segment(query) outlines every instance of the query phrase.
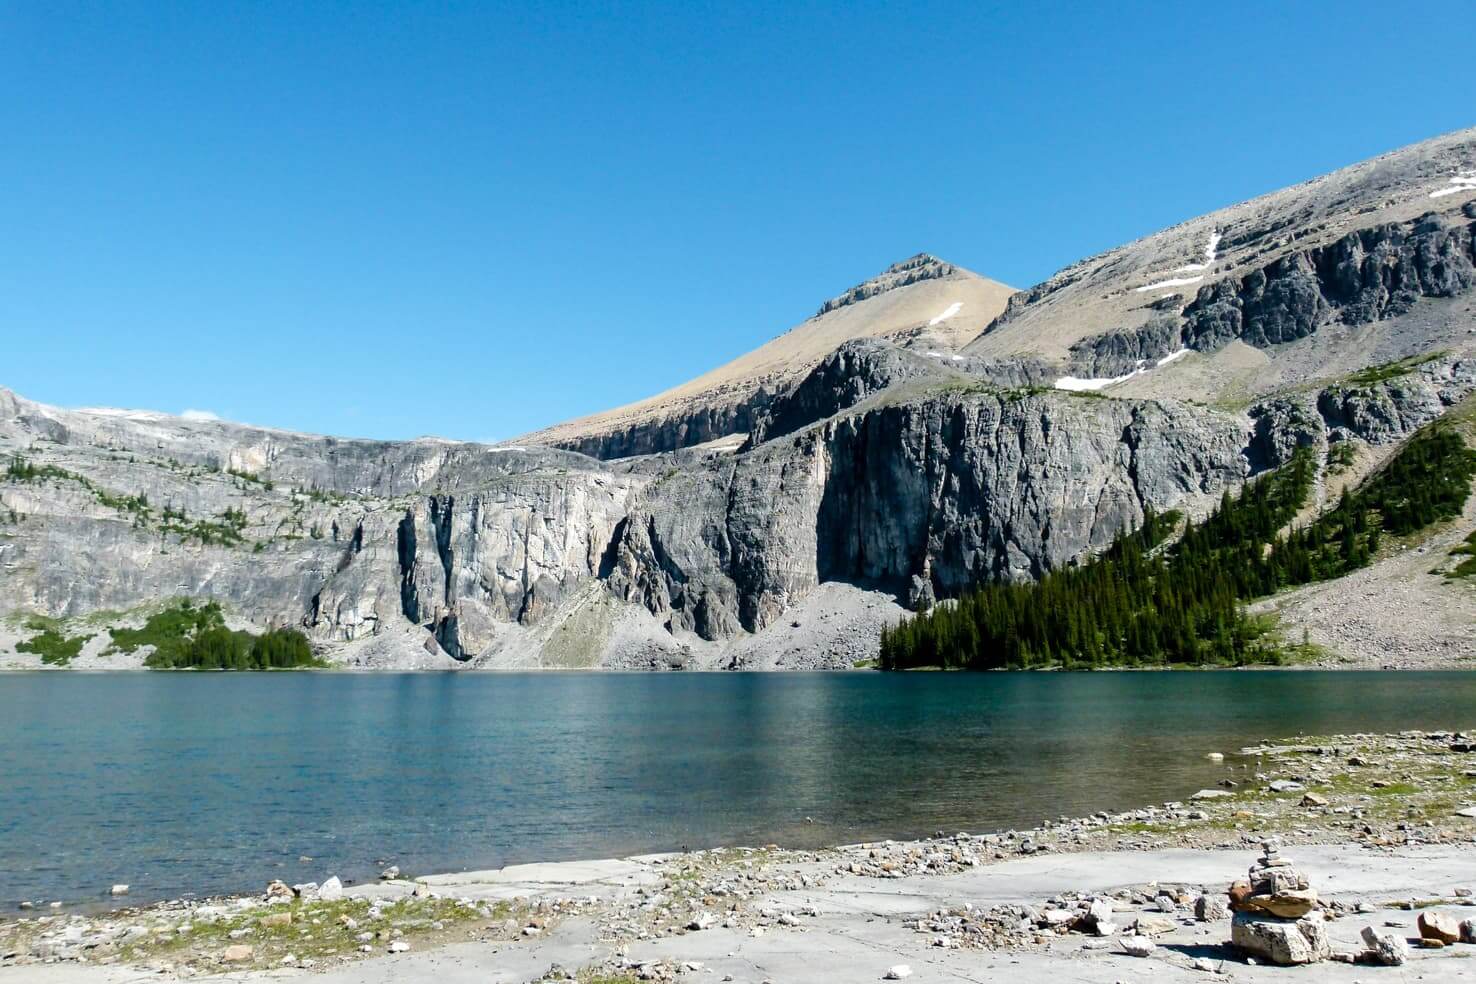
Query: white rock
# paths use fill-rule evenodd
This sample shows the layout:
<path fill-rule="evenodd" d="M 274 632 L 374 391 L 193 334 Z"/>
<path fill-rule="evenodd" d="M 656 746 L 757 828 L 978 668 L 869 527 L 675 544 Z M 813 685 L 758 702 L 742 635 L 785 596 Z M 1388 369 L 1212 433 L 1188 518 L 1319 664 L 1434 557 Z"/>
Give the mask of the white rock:
<path fill-rule="evenodd" d="M 114 884 L 111 888 L 111 895 L 117 896 L 128 895 L 130 887 L 128 884 Z"/>
<path fill-rule="evenodd" d="M 343 898 L 343 887 L 340 879 L 336 876 L 332 876 L 323 882 L 317 889 L 317 898 L 322 901 L 336 901 Z"/>
<path fill-rule="evenodd" d="M 407 952 L 411 949 L 410 944 L 401 940 L 397 940 L 390 943 L 388 949 L 389 953 L 400 953 Z"/>
<path fill-rule="evenodd" d="M 903 964 L 899 964 L 889 968 L 883 976 L 884 980 L 901 980 L 911 976 L 912 971 L 909 965 Z"/>
<path fill-rule="evenodd" d="M 1375 963 L 1385 966 L 1402 966 L 1408 957 L 1408 948 L 1405 940 L 1392 934 L 1381 934 L 1371 926 L 1363 929 L 1361 933 L 1364 942 L 1368 945 Z"/>
<path fill-rule="evenodd" d="M 1147 957 L 1155 951 L 1156 945 L 1150 940 L 1144 937 L 1136 936 L 1120 938 L 1119 943 L 1126 954 L 1137 957 Z"/>

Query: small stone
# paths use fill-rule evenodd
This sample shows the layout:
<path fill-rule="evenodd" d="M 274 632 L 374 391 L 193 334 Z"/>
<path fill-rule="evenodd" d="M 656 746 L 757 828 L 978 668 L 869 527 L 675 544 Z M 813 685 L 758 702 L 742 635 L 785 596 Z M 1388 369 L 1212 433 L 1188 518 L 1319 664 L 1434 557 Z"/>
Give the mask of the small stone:
<path fill-rule="evenodd" d="M 285 899 L 289 900 L 295 896 L 290 886 L 279 880 L 273 880 L 268 885 L 266 891 L 266 897 L 269 899 Z"/>
<path fill-rule="evenodd" d="M 243 944 L 236 944 L 227 947 L 221 954 L 221 961 L 227 963 L 236 963 L 250 961 L 254 955 L 251 947 Z"/>
<path fill-rule="evenodd" d="M 1476 806 L 1472 806 L 1456 810 L 1454 814 L 1456 816 L 1466 818 L 1476 818 Z"/>
<path fill-rule="evenodd" d="M 1090 903 L 1087 913 L 1083 920 L 1086 929 L 1093 931 L 1098 937 L 1104 937 L 1116 933 L 1116 927 L 1112 920 L 1113 909 L 1111 903 L 1101 900 L 1096 900 Z"/>
<path fill-rule="evenodd" d="M 1140 936 L 1153 936 L 1162 935 L 1173 931 L 1177 925 L 1175 921 L 1160 917 L 1140 917 L 1135 920 L 1134 928 Z"/>
<path fill-rule="evenodd" d="M 1472 920 L 1468 919 L 1461 922 L 1460 926 L 1461 942 L 1469 944 L 1476 944 L 1476 920 Z"/>
<path fill-rule="evenodd" d="M 1417 924 L 1421 938 L 1439 940 L 1443 945 L 1460 941 L 1461 933 L 1458 921 L 1449 915 L 1435 911 L 1421 912 L 1417 920 Z"/>
<path fill-rule="evenodd" d="M 402 940 L 395 940 L 388 945 L 388 953 L 394 954 L 408 952 L 411 948 L 410 944 Z"/>
<path fill-rule="evenodd" d="M 1304 794 L 1300 803 L 1303 808 L 1326 807 L 1330 802 L 1324 797 L 1315 793 L 1309 792 Z"/>
<path fill-rule="evenodd" d="M 1275 793 L 1281 793 L 1303 791 L 1303 784 L 1290 780 L 1274 780 L 1269 785 L 1270 790 Z"/>
<path fill-rule="evenodd" d="M 1197 971 L 1215 973 L 1215 967 L 1213 962 L 1207 958 L 1201 957 L 1191 959 L 1190 968 Z"/>
<path fill-rule="evenodd" d="M 1201 801 L 1217 799 L 1229 797 L 1234 794 L 1224 789 L 1202 789 L 1188 797 L 1192 801 Z"/>
<path fill-rule="evenodd" d="M 1369 948 L 1368 957 L 1369 962 L 1384 966 L 1400 966 L 1405 962 L 1408 953 L 1405 941 L 1401 938 L 1392 934 L 1382 934 L 1370 926 L 1361 931 L 1362 938 Z"/>
<path fill-rule="evenodd" d="M 1205 757 L 1211 761 L 1224 761 L 1225 755 L 1220 752 L 1208 752 Z"/>
<path fill-rule="evenodd" d="M 708 929 L 714 922 L 712 915 L 706 912 L 700 913 L 687 924 L 688 930 L 695 931 L 700 931 Z"/>
<path fill-rule="evenodd" d="M 258 920 L 260 926 L 265 927 L 270 927 L 289 926 L 292 922 L 292 912 L 280 912 L 266 915 L 262 917 Z"/>
<path fill-rule="evenodd" d="M 1206 894 L 1198 897 L 1194 904 L 1195 919 L 1201 922 L 1212 922 L 1225 918 L 1228 911 L 1225 898 Z"/>
<path fill-rule="evenodd" d="M 400 876 L 400 869 L 396 866 L 389 866 L 381 871 L 380 876 L 381 880 L 397 880 Z"/>
<path fill-rule="evenodd" d="M 883 980 L 902 980 L 912 976 L 912 971 L 909 965 L 903 964 L 891 966 L 883 976 Z"/>
<path fill-rule="evenodd" d="M 120 896 L 127 895 L 129 892 L 130 886 L 127 884 L 114 884 L 111 888 L 110 894 L 113 896 Z"/>
<path fill-rule="evenodd" d="M 1124 951 L 1129 955 L 1137 957 L 1146 957 L 1152 954 L 1156 948 L 1155 944 L 1145 937 L 1137 936 L 1120 938 L 1119 943 Z"/>

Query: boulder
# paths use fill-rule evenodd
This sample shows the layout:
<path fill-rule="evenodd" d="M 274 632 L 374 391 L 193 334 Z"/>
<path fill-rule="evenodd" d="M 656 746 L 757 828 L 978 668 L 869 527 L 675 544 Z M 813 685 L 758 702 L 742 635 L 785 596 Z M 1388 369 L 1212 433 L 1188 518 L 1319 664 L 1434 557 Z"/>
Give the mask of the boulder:
<path fill-rule="evenodd" d="M 912 971 L 909 965 L 903 964 L 899 964 L 889 968 L 883 976 L 884 980 L 903 980 L 912 975 Z"/>
<path fill-rule="evenodd" d="M 1363 928 L 1361 935 L 1369 949 L 1365 955 L 1365 962 L 1383 966 L 1402 966 L 1407 959 L 1408 949 L 1404 940 L 1392 934 L 1381 934 L 1371 926 Z"/>
<path fill-rule="evenodd" d="M 340 879 L 336 876 L 332 876 L 323 882 L 317 889 L 317 898 L 321 901 L 336 901 L 343 898 L 343 886 Z"/>
<path fill-rule="evenodd" d="M 1122 937 L 1119 942 L 1124 952 L 1134 957 L 1146 957 L 1152 954 L 1156 948 L 1155 944 L 1147 938 L 1139 936 Z"/>
<path fill-rule="evenodd" d="M 1195 900 L 1194 907 L 1195 918 L 1201 922 L 1209 922 L 1221 920 L 1227 915 L 1227 908 L 1226 901 L 1218 896 L 1205 894 L 1200 896 Z"/>
<path fill-rule="evenodd" d="M 1330 804 L 1327 798 L 1315 793 L 1307 792 L 1303 797 L 1300 803 L 1302 807 L 1307 808 L 1324 807 Z"/>
<path fill-rule="evenodd" d="M 293 890 L 285 883 L 279 880 L 273 880 L 268 885 L 266 891 L 266 897 L 269 899 L 284 899 L 291 900 L 294 896 Z"/>
<path fill-rule="evenodd" d="M 1457 943 L 1461 938 L 1460 925 L 1454 917 L 1437 911 L 1425 911 L 1418 916 L 1417 923 L 1421 938 L 1438 940 L 1444 944 Z"/>
<path fill-rule="evenodd" d="M 229 963 L 237 963 L 249 961 L 253 958 L 253 951 L 251 947 L 243 944 L 234 944 L 226 948 L 221 955 L 222 962 Z"/>
<path fill-rule="evenodd" d="M 1285 919 L 1251 912 L 1237 912 L 1232 920 L 1231 943 L 1246 954 L 1273 965 L 1288 966 L 1314 963 L 1329 959 L 1331 949 L 1324 919 L 1318 912 L 1296 920 Z"/>
<path fill-rule="evenodd" d="M 129 894 L 130 886 L 127 884 L 114 884 L 111 888 L 110 894 L 114 896 L 121 896 Z"/>
<path fill-rule="evenodd" d="M 292 912 L 278 912 L 262 916 L 258 921 L 260 926 L 265 927 L 289 926 L 292 922 Z"/>
<path fill-rule="evenodd" d="M 1476 944 L 1476 920 L 1467 919 L 1460 923 L 1461 942 L 1469 944 Z"/>

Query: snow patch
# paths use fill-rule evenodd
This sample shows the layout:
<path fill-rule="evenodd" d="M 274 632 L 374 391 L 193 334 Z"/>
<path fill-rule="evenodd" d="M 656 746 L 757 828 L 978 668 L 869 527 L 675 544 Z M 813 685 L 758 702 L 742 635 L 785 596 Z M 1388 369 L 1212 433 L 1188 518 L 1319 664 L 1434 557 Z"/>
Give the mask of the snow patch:
<path fill-rule="evenodd" d="M 1061 377 L 1055 381 L 1054 388 L 1067 391 L 1099 391 L 1113 385 L 1121 383 L 1148 372 L 1152 368 L 1159 368 L 1180 360 L 1190 353 L 1190 349 L 1182 348 L 1156 361 L 1151 368 L 1145 360 L 1138 360 L 1135 370 L 1120 376 L 1108 378 L 1086 378 L 1070 376 Z"/>
<path fill-rule="evenodd" d="M 1436 198 L 1463 192 L 1476 191 L 1476 171 L 1470 172 L 1461 172 L 1449 179 L 1449 186 L 1430 192 L 1429 197 Z"/>
<path fill-rule="evenodd" d="M 929 327 L 934 326 L 955 316 L 962 309 L 962 302 L 955 301 L 941 313 L 931 319 L 928 323 Z"/>
<path fill-rule="evenodd" d="M 180 415 L 183 420 L 195 422 L 217 422 L 223 420 L 220 416 L 213 412 L 206 410 L 192 409 L 185 409 Z"/>
<path fill-rule="evenodd" d="M 1187 264 L 1176 268 L 1172 273 L 1192 273 L 1209 269 L 1218 259 L 1218 247 L 1224 236 L 1219 230 L 1212 232 L 1203 250 L 1204 260 Z M 1164 279 L 1135 289 L 1139 293 L 1171 287 L 1188 286 L 1202 281 L 1205 277 L 1202 273 L 1195 276 Z"/>
<path fill-rule="evenodd" d="M 113 417 L 136 420 L 160 420 L 166 415 L 151 411 L 104 407 L 85 407 L 79 409 L 75 412 L 98 416 Z"/>
<path fill-rule="evenodd" d="M 1195 284 L 1205 279 L 1205 275 L 1201 274 L 1192 277 L 1172 278 L 1136 288 L 1136 292 L 1140 293 L 1172 287 L 1186 286 Z"/>
<path fill-rule="evenodd" d="M 1121 376 L 1109 378 L 1085 378 L 1066 376 L 1057 379 L 1054 385 L 1056 389 L 1071 391 L 1097 391 L 1128 380 L 1142 373 L 1147 371 L 1140 359 L 1138 366 L 1134 371 Z"/>
<path fill-rule="evenodd" d="M 1216 231 L 1211 234 L 1204 251 L 1205 261 L 1192 263 L 1177 268 L 1175 272 L 1190 272 L 1208 269 L 1218 258 L 1218 246 L 1223 237 L 1222 232 Z"/>

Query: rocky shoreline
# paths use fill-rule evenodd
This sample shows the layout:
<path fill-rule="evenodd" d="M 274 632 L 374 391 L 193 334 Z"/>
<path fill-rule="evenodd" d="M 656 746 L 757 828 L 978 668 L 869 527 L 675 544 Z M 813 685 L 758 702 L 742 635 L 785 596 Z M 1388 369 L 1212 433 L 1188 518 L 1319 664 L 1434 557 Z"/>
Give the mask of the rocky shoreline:
<path fill-rule="evenodd" d="M 1125 961 L 1150 961 L 1159 974 L 1257 976 L 1275 964 L 1319 964 L 1322 981 L 1377 972 L 1370 967 L 1417 961 L 1424 980 L 1464 979 L 1476 934 L 1476 741 L 1468 733 L 1409 732 L 1396 735 L 1347 735 L 1227 751 L 1221 783 L 1179 801 L 1117 813 L 1059 819 L 1032 829 L 791 851 L 774 846 L 543 865 L 407 879 L 391 868 L 377 884 L 271 884 L 261 896 L 166 903 L 87 916 L 42 905 L 0 922 L 0 984 L 117 983 L 146 973 L 165 981 L 228 973 L 233 981 L 308 974 L 326 981 L 392 981 L 456 969 L 468 980 L 623 982 L 642 980 L 808 981 L 902 979 L 961 981 L 994 966 L 1025 979 L 1121 980 Z"/>

